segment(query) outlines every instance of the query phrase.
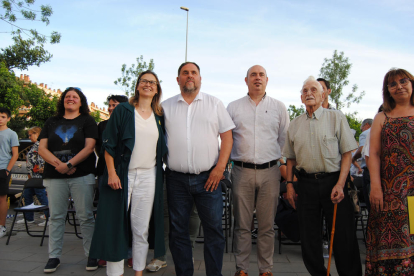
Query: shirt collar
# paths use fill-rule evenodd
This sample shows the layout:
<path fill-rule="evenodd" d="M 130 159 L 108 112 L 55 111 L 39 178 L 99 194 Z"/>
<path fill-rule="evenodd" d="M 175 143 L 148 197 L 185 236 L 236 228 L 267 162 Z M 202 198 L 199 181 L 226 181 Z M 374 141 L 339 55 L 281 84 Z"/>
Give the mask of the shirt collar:
<path fill-rule="evenodd" d="M 264 100 L 266 96 L 266 91 L 264 95 L 262 98 L 262 100 Z M 247 96 L 248 96 L 250 100 L 251 98 L 249 94 L 249 92 L 247 92 Z"/>
<path fill-rule="evenodd" d="M 196 96 L 194 100 L 193 101 L 193 102 L 199 100 L 203 100 L 203 93 L 201 92 L 199 92 Z M 185 101 L 181 93 L 178 95 L 177 102 L 182 101 L 184 101 L 185 103 Z"/>
<path fill-rule="evenodd" d="M 317 110 L 313 112 L 312 117 L 314 119 L 318 119 L 318 121 L 324 111 L 324 107 L 323 109 L 322 104 Z M 306 112 L 307 118 L 311 118 L 310 117 L 307 111 Z"/>

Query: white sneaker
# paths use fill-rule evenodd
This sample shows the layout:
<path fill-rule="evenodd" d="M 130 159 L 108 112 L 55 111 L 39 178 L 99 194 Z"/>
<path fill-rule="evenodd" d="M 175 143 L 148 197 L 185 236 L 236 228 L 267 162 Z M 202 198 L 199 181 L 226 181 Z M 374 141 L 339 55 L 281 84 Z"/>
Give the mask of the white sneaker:
<path fill-rule="evenodd" d="M 43 222 L 38 224 L 38 226 L 44 227 L 46 223 L 46 221 Z M 49 221 L 47 225 L 48 227 L 49 225 Z"/>
<path fill-rule="evenodd" d="M 25 221 L 25 219 L 21 219 L 21 220 L 16 221 L 16 224 L 23 224 Z M 33 221 L 27 221 L 27 224 L 33 224 L 34 223 L 34 219 Z"/>
<path fill-rule="evenodd" d="M 4 226 L 0 226 L 0 238 L 1 238 L 6 235 L 6 227 Z"/>
<path fill-rule="evenodd" d="M 147 270 L 153 272 L 159 271 L 162 268 L 167 266 L 167 265 L 166 261 L 162 261 L 157 259 L 152 259 L 151 261 L 146 267 Z"/>
<path fill-rule="evenodd" d="M 41 215 L 40 218 L 41 219 L 45 220 L 46 218 L 46 216 L 45 215 Z"/>

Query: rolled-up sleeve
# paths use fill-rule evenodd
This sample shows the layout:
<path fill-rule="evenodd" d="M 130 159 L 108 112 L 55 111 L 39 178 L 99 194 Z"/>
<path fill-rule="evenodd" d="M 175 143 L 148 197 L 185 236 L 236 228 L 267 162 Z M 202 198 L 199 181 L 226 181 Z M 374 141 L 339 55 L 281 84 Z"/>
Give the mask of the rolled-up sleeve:
<path fill-rule="evenodd" d="M 337 134 L 337 137 L 339 141 L 339 149 L 341 154 L 351 151 L 357 148 L 358 147 L 355 139 L 350 129 L 349 125 L 345 116 L 341 111 L 340 113 L 339 113 L 341 117 L 339 123 L 339 130 Z"/>

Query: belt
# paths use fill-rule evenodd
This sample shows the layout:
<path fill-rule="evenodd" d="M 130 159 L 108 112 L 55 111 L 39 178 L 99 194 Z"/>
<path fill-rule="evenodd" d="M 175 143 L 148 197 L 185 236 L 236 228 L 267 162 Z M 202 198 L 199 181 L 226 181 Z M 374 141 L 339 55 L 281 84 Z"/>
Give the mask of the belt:
<path fill-rule="evenodd" d="M 277 164 L 277 160 L 275 160 L 262 164 L 260 164 L 248 163 L 240 161 L 233 161 L 234 165 L 241 166 L 239 167 L 245 168 L 256 169 L 260 170 L 261 169 L 265 169 L 270 168 Z"/>
<path fill-rule="evenodd" d="M 175 171 L 170 170 L 167 166 L 166 169 L 165 171 L 168 172 L 170 172 L 179 174 L 189 176 L 194 176 L 199 175 L 203 173 L 209 173 L 214 169 L 216 165 L 212 166 L 208 171 L 203 171 L 198 174 L 186 173 Z"/>
<path fill-rule="evenodd" d="M 300 170 L 302 171 L 298 171 L 298 175 L 301 177 L 315 179 L 321 179 L 335 174 L 339 174 L 340 172 L 341 171 L 327 173 L 323 172 L 315 173 L 307 173 L 303 170 L 304 171 Z"/>

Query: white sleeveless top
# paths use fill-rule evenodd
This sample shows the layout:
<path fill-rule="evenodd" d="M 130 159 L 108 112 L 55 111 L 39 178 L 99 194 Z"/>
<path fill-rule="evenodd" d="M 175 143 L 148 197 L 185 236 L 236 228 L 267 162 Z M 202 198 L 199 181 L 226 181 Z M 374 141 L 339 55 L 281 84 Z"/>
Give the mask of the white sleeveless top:
<path fill-rule="evenodd" d="M 129 170 L 139 168 L 146 169 L 153 168 L 156 164 L 156 148 L 159 135 L 154 114 L 153 111 L 149 118 L 145 120 L 143 119 L 136 109 L 134 110 L 135 117 L 135 143 L 134 148 L 132 152 L 129 166 Z"/>

